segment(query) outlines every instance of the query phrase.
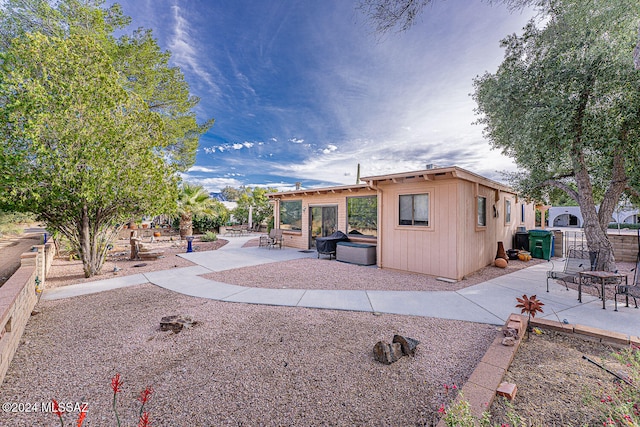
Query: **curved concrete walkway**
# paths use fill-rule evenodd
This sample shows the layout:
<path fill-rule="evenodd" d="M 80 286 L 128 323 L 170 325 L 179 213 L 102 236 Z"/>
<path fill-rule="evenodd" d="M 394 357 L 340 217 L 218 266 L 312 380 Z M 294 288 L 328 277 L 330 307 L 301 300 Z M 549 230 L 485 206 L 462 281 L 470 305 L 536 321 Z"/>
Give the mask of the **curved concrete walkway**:
<path fill-rule="evenodd" d="M 180 255 L 198 265 L 194 266 L 133 275 L 45 290 L 42 296 L 43 301 L 88 294 L 140 284 L 149 283 L 183 294 L 222 301 L 300 307 L 373 312 L 433 317 L 502 325 L 511 313 L 515 312 L 516 298 L 524 294 L 537 296 L 545 304 L 543 313 L 539 317 L 598 328 L 634 336 L 640 335 L 640 310 L 619 304 L 619 312 L 613 312 L 613 301 L 607 301 L 607 310 L 602 310 L 602 302 L 596 297 L 583 294 L 583 303 L 577 302 L 577 291 L 566 291 L 564 287 L 555 283 L 550 284 L 550 292 L 546 294 L 546 271 L 552 268 L 551 262 L 540 264 L 457 291 L 388 291 L 276 289 L 244 287 L 205 279 L 201 275 L 212 272 L 308 257 L 317 257 L 316 252 L 304 252 L 294 249 L 241 248 L 243 244 L 256 236 L 230 237 L 229 243 L 216 251 L 198 252 Z"/>

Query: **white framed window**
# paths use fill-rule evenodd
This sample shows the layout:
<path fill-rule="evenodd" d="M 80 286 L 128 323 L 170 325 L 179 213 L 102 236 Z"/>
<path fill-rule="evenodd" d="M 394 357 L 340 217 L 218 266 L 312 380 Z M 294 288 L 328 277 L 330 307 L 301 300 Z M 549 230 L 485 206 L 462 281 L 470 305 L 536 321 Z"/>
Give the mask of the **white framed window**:
<path fill-rule="evenodd" d="M 487 225 L 487 214 L 486 210 L 487 206 L 487 198 L 483 196 L 477 196 L 477 226 L 484 227 Z"/>
<path fill-rule="evenodd" d="M 428 192 L 423 194 L 417 194 L 399 195 L 399 225 L 404 226 L 429 226 L 429 196 Z"/>

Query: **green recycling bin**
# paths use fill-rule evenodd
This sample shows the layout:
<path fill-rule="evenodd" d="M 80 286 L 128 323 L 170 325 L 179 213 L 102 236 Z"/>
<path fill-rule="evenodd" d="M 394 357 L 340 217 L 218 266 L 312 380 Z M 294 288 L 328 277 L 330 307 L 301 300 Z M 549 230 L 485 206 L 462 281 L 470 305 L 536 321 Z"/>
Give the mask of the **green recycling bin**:
<path fill-rule="evenodd" d="M 552 231 L 542 230 L 529 230 L 529 250 L 533 258 L 536 258 L 549 260 L 553 255 L 554 237 Z"/>

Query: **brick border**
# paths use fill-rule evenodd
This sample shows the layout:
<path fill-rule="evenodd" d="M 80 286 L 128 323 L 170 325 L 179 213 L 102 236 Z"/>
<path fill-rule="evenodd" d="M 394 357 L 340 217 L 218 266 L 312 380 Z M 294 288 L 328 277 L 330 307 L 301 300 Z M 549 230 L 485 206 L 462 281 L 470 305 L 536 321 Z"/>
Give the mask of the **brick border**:
<path fill-rule="evenodd" d="M 497 390 L 516 354 L 522 341 L 526 328 L 527 318 L 519 314 L 511 314 L 505 323 L 505 328 L 519 322 L 522 326 L 518 331 L 519 338 L 512 347 L 502 345 L 503 335 L 499 334 L 490 345 L 487 351 L 469 378 L 460 390 L 465 400 L 469 402 L 471 411 L 474 416 L 480 418 L 483 412 L 489 409 L 496 395 Z M 551 320 L 531 318 L 530 326 L 570 334 L 580 335 L 585 338 L 612 345 L 621 346 L 635 345 L 640 347 L 640 336 L 633 336 L 577 324 L 573 325 Z M 443 418 L 437 423 L 437 427 L 447 427 Z M 460 392 L 454 402 L 460 402 Z"/>

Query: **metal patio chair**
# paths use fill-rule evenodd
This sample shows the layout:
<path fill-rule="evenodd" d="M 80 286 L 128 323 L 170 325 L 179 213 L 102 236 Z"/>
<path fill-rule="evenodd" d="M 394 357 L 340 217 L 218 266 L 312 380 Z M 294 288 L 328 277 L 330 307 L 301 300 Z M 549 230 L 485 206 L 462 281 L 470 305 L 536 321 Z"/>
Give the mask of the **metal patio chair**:
<path fill-rule="evenodd" d="M 578 283 L 580 272 L 590 270 L 592 271 L 596 269 L 598 258 L 598 251 L 590 251 L 583 247 L 571 247 L 568 251 L 563 270 L 553 270 L 547 271 L 547 292 L 549 292 L 549 280 L 559 280 L 564 282 L 566 290 L 569 290 L 568 283 Z"/>
<path fill-rule="evenodd" d="M 620 285 L 616 286 L 614 298 L 615 304 L 615 311 L 617 311 L 617 295 L 624 295 L 626 300 L 626 307 L 629 307 L 629 297 L 633 298 L 635 304 L 635 308 L 638 308 L 637 298 L 640 298 L 640 228 L 638 231 L 638 253 L 636 261 L 636 267 L 631 271 L 634 271 L 634 279 L 631 285 Z"/>

